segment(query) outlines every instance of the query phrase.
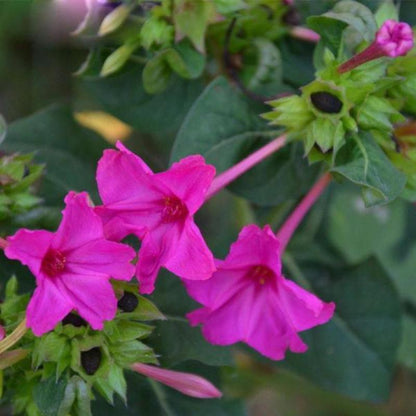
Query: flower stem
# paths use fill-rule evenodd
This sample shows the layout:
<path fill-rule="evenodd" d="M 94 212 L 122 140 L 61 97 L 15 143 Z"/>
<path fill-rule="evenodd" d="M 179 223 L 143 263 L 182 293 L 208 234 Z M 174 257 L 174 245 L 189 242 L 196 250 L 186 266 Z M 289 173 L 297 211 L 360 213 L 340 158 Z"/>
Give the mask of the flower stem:
<path fill-rule="evenodd" d="M 280 253 L 283 253 L 294 232 L 306 214 L 322 193 L 330 182 L 331 180 L 331 175 L 327 172 L 318 180 L 287 219 L 279 230 L 276 235 L 280 243 Z"/>
<path fill-rule="evenodd" d="M 287 137 L 285 134 L 276 138 L 241 161 L 215 178 L 212 183 L 206 195 L 206 200 L 207 200 L 234 180 L 270 155 L 278 150 L 285 145 Z"/>
<path fill-rule="evenodd" d="M 367 48 L 361 52 L 355 55 L 351 58 L 342 64 L 337 68 L 338 73 L 344 73 L 349 71 L 361 65 L 366 62 L 385 56 L 385 54 L 381 48 L 375 43 L 373 43 Z"/>
<path fill-rule="evenodd" d="M 0 249 L 3 249 L 4 250 L 8 245 L 9 244 L 8 241 L 0 237 Z"/>
<path fill-rule="evenodd" d="M 295 38 L 302 40 L 307 41 L 314 43 L 317 43 L 320 39 L 320 35 L 314 31 L 310 29 L 304 27 L 298 26 L 294 26 L 290 31 L 290 35 Z"/>
<path fill-rule="evenodd" d="M 15 329 L 12 333 L 1 341 L 0 342 L 0 354 L 7 350 L 15 344 L 24 336 L 27 331 L 26 322 L 26 317 Z"/>

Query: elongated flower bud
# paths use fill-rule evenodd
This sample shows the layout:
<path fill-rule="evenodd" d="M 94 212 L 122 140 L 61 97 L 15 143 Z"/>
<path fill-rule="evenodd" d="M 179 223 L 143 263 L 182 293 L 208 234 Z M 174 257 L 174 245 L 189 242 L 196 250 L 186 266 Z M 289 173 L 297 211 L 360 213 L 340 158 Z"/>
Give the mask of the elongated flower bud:
<path fill-rule="evenodd" d="M 338 68 L 338 72 L 341 73 L 347 72 L 364 63 L 382 57 L 395 57 L 404 55 L 413 48 L 413 33 L 411 28 L 407 23 L 401 22 L 397 22 L 393 20 L 386 20 L 376 34 L 375 39 L 371 45 L 361 52 L 342 64 Z"/>
<path fill-rule="evenodd" d="M 136 363 L 131 366 L 132 370 L 175 389 L 188 396 L 199 398 L 218 398 L 222 396 L 222 394 L 217 388 L 204 378 L 193 374 L 187 373 L 164 369 L 149 365 L 140 363 Z"/>

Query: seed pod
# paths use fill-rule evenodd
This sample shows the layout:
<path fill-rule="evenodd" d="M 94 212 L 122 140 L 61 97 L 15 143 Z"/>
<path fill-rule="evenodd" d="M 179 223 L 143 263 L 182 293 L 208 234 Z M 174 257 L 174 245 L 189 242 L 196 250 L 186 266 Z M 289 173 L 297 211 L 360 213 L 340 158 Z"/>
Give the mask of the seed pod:
<path fill-rule="evenodd" d="M 62 320 L 62 324 L 65 325 L 72 325 L 76 327 L 78 327 L 87 326 L 87 322 L 82 318 L 78 315 L 74 314 L 72 312 L 65 316 L 66 317 Z"/>
<path fill-rule="evenodd" d="M 310 95 L 311 100 L 313 104 L 318 110 L 322 112 L 331 114 L 335 114 L 339 113 L 342 109 L 343 104 L 341 100 L 336 96 L 330 93 L 325 91 L 315 92 Z"/>
<path fill-rule="evenodd" d="M 137 296 L 130 292 L 126 291 L 123 295 L 119 300 L 118 302 L 118 306 L 122 311 L 127 312 L 131 312 L 135 310 L 137 308 L 139 300 L 138 300 Z"/>
<path fill-rule="evenodd" d="M 87 351 L 82 351 L 81 354 L 81 364 L 85 371 L 88 375 L 93 375 L 97 371 L 99 367 L 101 362 L 102 354 L 101 350 L 99 347 L 95 347 Z"/>

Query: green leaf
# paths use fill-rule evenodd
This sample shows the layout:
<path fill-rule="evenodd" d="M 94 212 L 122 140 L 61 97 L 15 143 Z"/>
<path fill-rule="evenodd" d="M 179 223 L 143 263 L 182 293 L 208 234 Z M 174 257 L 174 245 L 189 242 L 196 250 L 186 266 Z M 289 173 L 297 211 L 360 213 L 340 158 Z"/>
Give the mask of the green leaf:
<path fill-rule="evenodd" d="M 354 38 L 359 39 L 363 39 L 370 42 L 374 37 L 377 28 L 373 13 L 364 5 L 356 1 L 345 0 L 337 2 L 333 9 L 329 12 L 325 13 L 324 16 L 339 20 L 346 23 L 350 26 L 349 30 Z"/>
<path fill-rule="evenodd" d="M 65 106 L 54 106 L 11 124 L 8 132 L 7 139 L 3 145 L 5 151 L 12 152 L 35 153 L 35 162 L 46 163 L 47 169 L 42 180 L 39 193 L 48 205 L 55 206 L 62 206 L 64 197 L 69 190 L 82 191 L 87 190 L 94 200 L 98 200 L 98 193 L 96 189 L 95 175 L 96 165 L 106 147 L 105 141 L 91 131 L 83 128 L 74 121 L 70 109 Z"/>
<path fill-rule="evenodd" d="M 155 56 L 147 62 L 143 70 L 142 78 L 144 90 L 149 94 L 158 94 L 164 91 L 168 87 L 172 72 L 170 67 L 165 58 L 166 56 L 166 52 L 162 52 Z"/>
<path fill-rule="evenodd" d="M 245 62 L 243 68 L 248 68 L 249 70 L 241 74 L 242 79 L 247 79 L 247 87 L 258 94 L 262 94 L 267 97 L 273 96 L 284 89 L 282 85 L 282 62 L 279 49 L 275 45 L 274 43 L 264 38 L 255 38 L 252 42 L 255 53 L 255 60 L 253 63 L 249 62 Z M 247 60 L 247 52 L 245 55 L 245 61 Z"/>
<path fill-rule="evenodd" d="M 321 386 L 349 396 L 355 399 L 377 402 L 387 399 L 401 334 L 401 307 L 399 297 L 389 277 L 378 261 L 372 258 L 356 267 L 343 269 L 338 268 L 332 269 L 327 265 L 323 267 L 305 266 L 303 270 L 319 297 L 327 301 L 334 301 L 336 305 L 335 316 L 330 322 L 303 333 L 302 337 L 309 348 L 305 354 L 290 354 L 283 365 L 290 368 Z"/>
<path fill-rule="evenodd" d="M 173 77 L 168 87 L 162 94 L 150 95 L 146 93 L 141 82 L 142 72 L 141 66 L 132 64 L 127 67 L 125 72 L 103 79 L 83 80 L 81 87 L 88 92 L 101 104 L 104 109 L 143 133 L 155 133 L 165 136 L 175 132 L 180 126 L 190 107 L 201 91 L 202 85 L 200 81 L 189 82 Z"/>
<path fill-rule="evenodd" d="M 187 0 L 175 0 L 174 23 L 177 36 L 181 37 L 185 36 L 189 38 L 194 45 L 196 49 L 203 53 L 205 49 L 204 42 L 205 32 L 209 22 L 214 15 L 215 11 L 213 4 L 211 2 Z"/>
<path fill-rule="evenodd" d="M 398 21 L 400 20 L 398 14 L 398 6 L 396 6 L 392 0 L 384 0 L 383 2 L 377 10 L 375 14 L 375 19 L 378 27 L 380 27 L 386 20 L 391 19 Z"/>
<path fill-rule="evenodd" d="M 53 416 L 57 415 L 61 404 L 64 398 L 67 381 L 63 379 L 56 380 L 56 377 L 52 377 L 44 381 L 43 381 L 36 385 L 33 391 L 33 398 L 40 411 L 42 415 L 47 416 Z"/>
<path fill-rule="evenodd" d="M 383 203 L 387 203 L 398 197 L 404 188 L 406 181 L 406 176 L 395 168 L 369 133 L 363 133 L 354 140 L 350 138 L 337 155 L 335 166 L 330 170 L 334 173 L 339 174 L 356 184 L 361 185 L 363 196 L 366 206 L 371 206 Z"/>
<path fill-rule="evenodd" d="M 226 365 L 232 365 L 233 361 L 230 352 L 229 348 L 211 345 L 203 338 L 200 328 L 190 326 L 187 320 L 183 318 L 176 318 L 165 321 L 160 321 L 156 323 L 154 332 L 150 337 L 148 342 L 160 356 L 160 361 L 163 366 L 170 366 L 188 360 L 194 360 L 199 361 L 205 364 L 217 366 Z"/>
<path fill-rule="evenodd" d="M 389 205 L 366 208 L 360 195 L 353 189 L 346 189 L 335 193 L 332 199 L 329 208 L 329 219 L 328 236 L 333 245 L 341 252 L 348 262 L 355 263 L 362 261 L 381 250 L 391 247 L 401 238 L 405 227 L 405 205 L 403 201 L 398 200 Z"/>
<path fill-rule="evenodd" d="M 279 135 L 279 130 L 272 130 L 258 115 L 265 108 L 251 102 L 241 93 L 228 83 L 224 78 L 220 77 L 213 81 L 205 90 L 191 108 L 177 136 L 172 150 L 171 161 L 177 160 L 190 154 L 202 154 L 208 163 L 215 165 L 217 169 L 217 174 L 234 165 L 259 147 L 266 144 L 273 138 Z M 309 168 L 306 160 L 302 158 L 299 148 L 287 146 L 251 170 L 241 179 L 230 187 L 233 191 L 257 204 L 267 206 L 276 204 L 290 198 L 298 198 L 314 179 L 316 172 L 316 167 Z"/>
<path fill-rule="evenodd" d="M 189 79 L 194 79 L 200 76 L 203 72 L 206 60 L 205 56 L 193 48 L 189 41 L 185 39 L 171 48 L 167 49 L 165 57 L 166 60 L 172 69 L 182 77 Z"/>
<path fill-rule="evenodd" d="M 312 16 L 307 18 L 307 23 L 309 27 L 321 35 L 320 41 L 322 44 L 322 52 L 325 47 L 330 49 L 336 57 L 338 55 L 342 41 L 342 34 L 345 29 L 348 25 L 348 23 L 344 21 L 336 19 L 324 15 L 322 16 Z"/>
<path fill-rule="evenodd" d="M 416 351 L 415 347 L 416 343 L 416 321 L 414 316 L 405 315 L 403 323 L 403 335 L 399 351 L 398 356 L 399 361 L 404 365 L 416 371 Z"/>

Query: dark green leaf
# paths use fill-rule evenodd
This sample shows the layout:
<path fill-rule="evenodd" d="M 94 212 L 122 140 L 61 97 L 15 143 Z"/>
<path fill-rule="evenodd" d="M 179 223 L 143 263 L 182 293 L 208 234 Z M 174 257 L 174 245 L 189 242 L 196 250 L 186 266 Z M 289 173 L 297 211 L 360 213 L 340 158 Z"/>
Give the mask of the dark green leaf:
<path fill-rule="evenodd" d="M 396 169 L 389 160 L 368 132 L 364 133 L 354 140 L 350 139 L 338 153 L 332 172 L 339 174 L 356 184 L 361 185 L 363 196 L 366 206 L 371 206 L 392 201 L 399 196 L 404 188 L 406 181 L 405 175 Z"/>
<path fill-rule="evenodd" d="M 312 16 L 307 19 L 308 26 L 315 31 L 321 35 L 321 41 L 324 47 L 328 47 L 332 51 L 335 56 L 337 56 L 341 45 L 342 37 L 342 33 L 348 25 L 346 22 L 336 19 L 325 16 Z"/>
<path fill-rule="evenodd" d="M 389 205 L 366 208 L 360 195 L 353 189 L 346 189 L 343 191 L 336 192 L 329 207 L 329 217 L 328 236 L 334 246 L 343 254 L 347 261 L 354 263 L 362 261 L 381 250 L 390 247 L 400 239 L 404 230 L 405 224 L 405 206 L 403 201 L 399 200 Z"/>
<path fill-rule="evenodd" d="M 62 206 L 64 197 L 69 190 L 82 191 L 88 191 L 94 199 L 98 201 L 95 179 L 96 165 L 106 146 L 104 140 L 91 131 L 83 128 L 75 122 L 69 108 L 62 106 L 55 106 L 16 122 L 10 125 L 6 140 L 2 147 L 5 151 L 14 152 L 35 152 L 35 162 L 46 163 L 46 169 L 41 183 L 40 194 L 48 205 Z"/>
<path fill-rule="evenodd" d="M 202 90 L 202 83 L 198 81 L 186 81 L 173 77 L 169 86 L 162 94 L 150 95 L 146 93 L 141 82 L 142 76 L 142 66 L 130 64 L 124 72 L 108 78 L 100 79 L 84 80 L 82 85 L 100 102 L 104 109 L 143 133 L 156 133 L 162 135 L 174 132 L 178 129 L 193 102 Z"/>
<path fill-rule="evenodd" d="M 371 259 L 358 266 L 343 270 L 318 267 L 308 267 L 303 270 L 319 296 L 327 301 L 331 300 L 336 303 L 336 314 L 330 322 L 306 332 L 302 336 L 309 348 L 305 354 L 290 354 L 285 363 L 290 368 L 321 386 L 349 396 L 355 399 L 377 402 L 387 399 L 401 333 L 401 307 L 397 293 L 388 275 L 375 259 Z"/>
<path fill-rule="evenodd" d="M 48 379 L 37 384 L 33 392 L 34 400 L 40 411 L 42 415 L 47 416 L 53 416 L 57 415 L 62 401 L 63 401 L 66 387 L 67 381 L 63 379 L 56 380 L 54 376 Z"/>

